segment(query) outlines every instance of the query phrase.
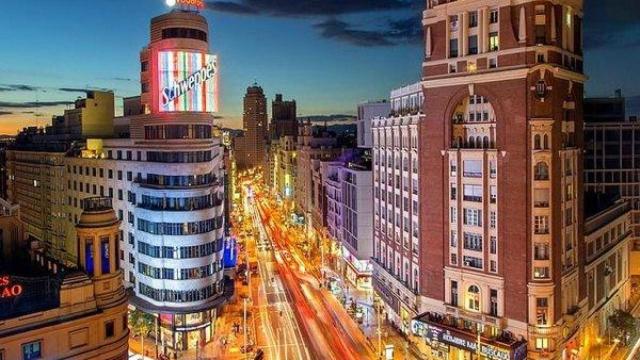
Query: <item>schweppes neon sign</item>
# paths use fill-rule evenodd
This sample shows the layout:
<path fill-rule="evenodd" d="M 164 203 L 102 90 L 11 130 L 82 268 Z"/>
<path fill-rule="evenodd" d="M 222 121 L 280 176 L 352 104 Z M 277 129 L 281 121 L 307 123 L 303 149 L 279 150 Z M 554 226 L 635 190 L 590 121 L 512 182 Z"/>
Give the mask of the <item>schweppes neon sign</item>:
<path fill-rule="evenodd" d="M 0 299 L 7 299 L 16 297 L 22 294 L 23 290 L 22 285 L 13 283 L 10 277 L 5 275 L 6 276 L 0 276 Z"/>
<path fill-rule="evenodd" d="M 212 61 L 205 66 L 189 76 L 189 77 L 178 82 L 174 81 L 172 86 L 163 88 L 162 92 L 162 102 L 163 106 L 171 102 L 195 88 L 212 79 L 215 75 L 215 63 Z"/>

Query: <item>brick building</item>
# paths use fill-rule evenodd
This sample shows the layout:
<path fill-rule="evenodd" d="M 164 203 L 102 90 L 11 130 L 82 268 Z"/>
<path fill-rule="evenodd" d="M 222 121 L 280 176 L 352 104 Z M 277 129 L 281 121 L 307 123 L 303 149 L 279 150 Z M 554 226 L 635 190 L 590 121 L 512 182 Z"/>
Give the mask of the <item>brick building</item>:
<path fill-rule="evenodd" d="M 460 1 L 430 0 L 424 13 L 425 53 L 423 76 L 425 121 L 420 124 L 420 192 L 421 196 L 420 213 L 422 227 L 419 253 L 423 263 L 419 288 L 421 315 L 414 324 L 414 332 L 424 334 L 437 356 L 450 356 L 523 359 L 571 358 L 581 345 L 576 335 L 584 314 L 586 291 L 584 275 L 582 173 L 582 105 L 584 76 L 582 72 L 582 0 L 504 2 L 500 1 Z"/>

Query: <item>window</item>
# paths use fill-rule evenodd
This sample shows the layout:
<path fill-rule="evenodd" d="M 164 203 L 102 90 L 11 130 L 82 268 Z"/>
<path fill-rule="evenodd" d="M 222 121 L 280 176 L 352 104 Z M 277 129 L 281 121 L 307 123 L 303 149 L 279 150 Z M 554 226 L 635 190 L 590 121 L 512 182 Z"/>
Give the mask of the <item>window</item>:
<path fill-rule="evenodd" d="M 549 206 L 550 197 L 550 193 L 549 189 L 534 189 L 534 207 L 539 208 L 548 208 Z"/>
<path fill-rule="evenodd" d="M 549 277 L 549 268 L 547 267 L 535 267 L 534 270 L 534 278 L 537 279 L 548 279 Z"/>
<path fill-rule="evenodd" d="M 491 288 L 490 293 L 490 305 L 489 314 L 492 316 L 498 316 L 498 294 L 497 290 Z"/>
<path fill-rule="evenodd" d="M 534 244 L 534 260 L 549 260 L 549 245 L 545 243 L 538 243 Z"/>
<path fill-rule="evenodd" d="M 469 177 L 476 178 L 482 177 L 482 161 L 480 160 L 465 160 L 463 163 L 464 168 L 463 173 L 465 177 Z"/>
<path fill-rule="evenodd" d="M 451 281 L 450 296 L 450 302 L 452 306 L 458 306 L 458 285 L 457 281 Z"/>
<path fill-rule="evenodd" d="M 115 325 L 113 320 L 105 323 L 105 338 L 112 338 L 115 334 Z"/>
<path fill-rule="evenodd" d="M 122 189 L 118 189 L 118 200 L 123 200 L 123 191 Z"/>
<path fill-rule="evenodd" d="M 455 230 L 451 230 L 450 239 L 450 246 L 454 248 L 457 247 L 458 238 L 457 233 Z"/>
<path fill-rule="evenodd" d="M 456 176 L 457 174 L 457 165 L 456 161 L 451 161 L 450 164 L 450 175 L 452 176 Z"/>
<path fill-rule="evenodd" d="M 477 35 L 473 35 L 468 37 L 468 51 L 470 55 L 473 55 L 478 54 L 478 37 Z"/>
<path fill-rule="evenodd" d="M 466 296 L 466 300 L 467 310 L 476 311 L 480 311 L 480 291 L 479 287 L 473 285 L 468 288 Z"/>
<path fill-rule="evenodd" d="M 534 177 L 535 175 L 535 180 L 542 181 L 550 180 L 549 179 L 549 172 L 548 165 L 544 162 L 538 162 L 535 166 L 535 172 Z"/>
<path fill-rule="evenodd" d="M 118 170 L 117 173 L 117 180 L 122 180 L 123 178 L 123 172 L 120 170 Z"/>
<path fill-rule="evenodd" d="M 450 210 L 450 222 L 454 224 L 457 222 L 457 208 L 455 207 L 451 207 Z"/>
<path fill-rule="evenodd" d="M 489 59 L 489 69 L 492 69 L 497 68 L 497 59 L 496 57 L 492 57 L 490 58 Z"/>
<path fill-rule="evenodd" d="M 478 202 L 482 202 L 482 200 L 483 190 L 482 185 L 464 185 L 464 193 L 463 198 L 465 201 Z"/>
<path fill-rule="evenodd" d="M 536 298 L 536 321 L 537 325 L 547 325 L 548 323 L 548 299 L 546 298 Z"/>
<path fill-rule="evenodd" d="M 490 239 L 490 254 L 497 254 L 497 240 L 496 236 L 491 236 Z"/>
<path fill-rule="evenodd" d="M 464 224 L 467 225 L 482 227 L 482 210 L 478 209 L 470 209 L 464 208 L 463 210 L 464 220 Z"/>
<path fill-rule="evenodd" d="M 490 24 L 493 24 L 498 23 L 499 19 L 499 13 L 497 9 L 491 9 L 490 12 L 489 20 Z"/>
<path fill-rule="evenodd" d="M 108 177 L 109 179 L 113 179 L 113 171 L 112 169 L 108 169 Z"/>
<path fill-rule="evenodd" d="M 535 216 L 534 219 L 534 230 L 535 234 L 548 234 L 549 232 L 549 220 L 548 216 Z"/>
<path fill-rule="evenodd" d="M 496 178 L 497 174 L 497 167 L 496 162 L 495 160 L 491 160 L 489 164 L 490 166 L 490 177 L 492 178 Z"/>
<path fill-rule="evenodd" d="M 498 51 L 499 49 L 499 37 L 498 32 L 491 32 L 489 35 L 489 50 L 492 51 Z"/>
<path fill-rule="evenodd" d="M 491 229 L 495 229 L 496 228 L 497 218 L 496 213 L 495 211 L 491 211 L 490 214 L 490 227 Z"/>
<path fill-rule="evenodd" d="M 454 58 L 458 57 L 458 39 L 450 39 L 449 47 L 450 45 L 449 52 L 449 56 L 450 58 Z"/>
<path fill-rule="evenodd" d="M 495 185 L 491 185 L 493 186 L 490 186 L 490 202 L 491 204 L 495 204 L 497 201 L 497 188 Z"/>
<path fill-rule="evenodd" d="M 452 200 L 456 200 L 457 198 L 457 187 L 455 183 L 451 183 L 450 186 L 450 199 Z"/>
<path fill-rule="evenodd" d="M 474 28 L 478 26 L 478 12 L 476 11 L 472 12 L 469 12 L 469 26 L 470 28 Z"/>
<path fill-rule="evenodd" d="M 464 249 L 476 251 L 482 251 L 483 246 L 482 242 L 482 235 L 480 234 L 471 233 L 465 232 L 464 235 Z"/>
<path fill-rule="evenodd" d="M 463 261 L 464 259 L 464 266 L 472 268 L 481 269 L 483 269 L 483 263 L 482 259 L 476 257 L 468 256 L 464 256 Z"/>
<path fill-rule="evenodd" d="M 23 360 L 33 360 L 42 358 L 42 352 L 41 341 L 35 341 L 30 343 L 24 344 L 22 346 Z"/>
<path fill-rule="evenodd" d="M 544 350 L 548 349 L 549 345 L 548 338 L 536 338 L 536 344 L 535 342 L 536 349 L 540 350 Z"/>

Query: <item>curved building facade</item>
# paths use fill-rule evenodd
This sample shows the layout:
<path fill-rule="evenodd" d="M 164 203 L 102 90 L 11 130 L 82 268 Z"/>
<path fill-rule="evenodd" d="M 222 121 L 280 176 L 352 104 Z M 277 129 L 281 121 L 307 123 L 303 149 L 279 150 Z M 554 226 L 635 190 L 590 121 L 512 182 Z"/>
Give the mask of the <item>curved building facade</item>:
<path fill-rule="evenodd" d="M 88 139 L 86 148 L 77 156 L 67 158 L 65 185 L 68 189 L 67 209 L 71 227 L 77 219 L 83 199 L 96 195 L 112 197 L 114 208 L 122 221 L 120 261 L 125 270 L 125 282 L 133 289 L 132 306 L 156 316 L 158 323 L 158 343 L 174 351 L 183 350 L 211 340 L 216 309 L 226 298 L 223 271 L 224 213 L 224 166 L 222 141 L 214 136 L 212 112 L 217 111 L 217 57 L 209 54 L 208 27 L 206 19 L 195 12 L 175 10 L 151 20 L 151 42 L 141 52 L 141 81 L 140 114 L 128 116 L 117 121 L 128 125 L 129 137 L 117 139 Z"/>

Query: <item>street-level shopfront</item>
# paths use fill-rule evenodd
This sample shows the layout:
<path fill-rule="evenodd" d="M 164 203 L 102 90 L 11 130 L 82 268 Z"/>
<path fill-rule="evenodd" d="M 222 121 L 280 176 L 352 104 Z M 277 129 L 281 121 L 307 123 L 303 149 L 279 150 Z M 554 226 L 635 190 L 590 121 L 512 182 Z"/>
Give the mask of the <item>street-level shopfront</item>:
<path fill-rule="evenodd" d="M 385 311 L 384 315 L 387 319 L 389 321 L 397 326 L 403 334 L 410 334 L 412 319 L 417 315 L 415 311 L 404 303 L 396 293 L 389 289 L 388 285 L 377 276 L 372 276 L 374 288 L 378 297 L 385 305 Z"/>
<path fill-rule="evenodd" d="M 161 313 L 159 317 L 160 323 L 160 339 L 159 344 L 171 349 L 180 350 L 194 349 L 197 347 L 210 342 L 214 333 L 214 326 L 216 315 L 216 309 L 199 312 L 186 314 L 175 314 Z"/>
<path fill-rule="evenodd" d="M 371 274 L 372 276 L 372 265 L 370 260 L 359 260 L 344 246 L 342 246 L 342 256 L 343 260 L 346 265 L 344 268 L 344 274 L 345 278 L 359 289 L 364 290 L 368 290 L 372 289 Z"/>
<path fill-rule="evenodd" d="M 412 329 L 413 335 L 423 339 L 431 349 L 433 358 L 448 360 L 523 360 L 527 358 L 527 343 L 524 341 L 511 341 L 508 343 L 504 343 L 494 340 L 483 338 L 478 342 L 478 337 L 470 333 L 432 321 L 430 314 L 423 314 L 412 320 Z"/>

